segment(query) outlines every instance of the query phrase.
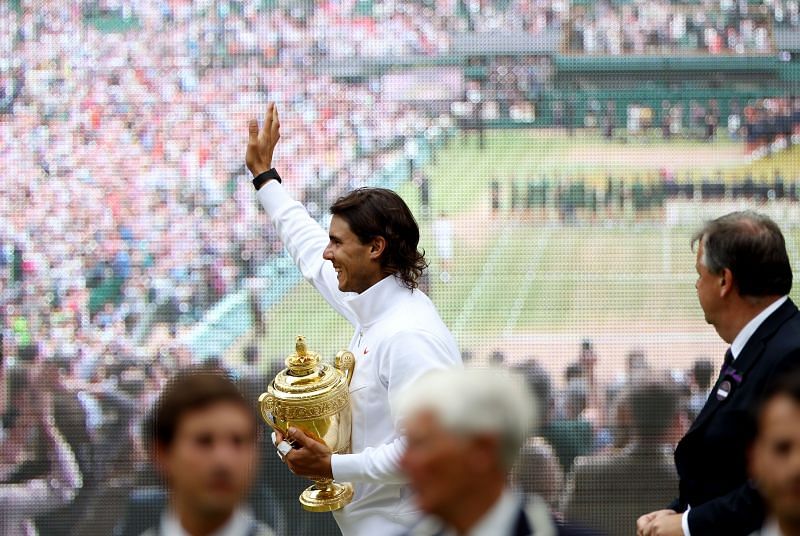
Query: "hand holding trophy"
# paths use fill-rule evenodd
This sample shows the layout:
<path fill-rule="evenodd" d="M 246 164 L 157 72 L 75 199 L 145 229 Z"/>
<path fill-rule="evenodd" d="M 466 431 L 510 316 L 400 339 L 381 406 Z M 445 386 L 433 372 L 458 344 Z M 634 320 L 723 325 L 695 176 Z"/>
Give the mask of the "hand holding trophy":
<path fill-rule="evenodd" d="M 269 385 L 267 391 L 259 397 L 259 410 L 264 421 L 280 435 L 309 447 L 313 447 L 333 453 L 347 453 L 350 447 L 351 425 L 351 413 L 349 393 L 349 385 L 355 365 L 354 355 L 348 351 L 341 351 L 336 355 L 334 367 L 320 362 L 320 355 L 307 349 L 304 337 L 297 336 L 295 352 L 286 358 L 286 366 Z M 301 494 L 300 501 L 304 509 L 315 512 L 326 512 L 340 509 L 351 501 L 354 493 L 352 484 L 335 482 L 326 476 L 314 476 L 315 483 Z M 316 441 L 322 445 L 312 445 L 310 441 Z"/>

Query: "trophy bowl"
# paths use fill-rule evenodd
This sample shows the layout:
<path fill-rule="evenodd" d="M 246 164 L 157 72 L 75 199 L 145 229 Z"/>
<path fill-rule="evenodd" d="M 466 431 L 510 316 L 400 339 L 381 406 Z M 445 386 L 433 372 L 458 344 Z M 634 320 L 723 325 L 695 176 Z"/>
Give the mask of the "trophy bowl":
<path fill-rule="evenodd" d="M 258 400 L 260 413 L 267 425 L 286 436 L 290 426 L 301 430 L 309 437 L 324 444 L 335 454 L 349 453 L 351 432 L 351 413 L 349 387 L 355 365 L 354 355 L 348 351 L 341 351 L 336 355 L 333 367 L 321 361 L 319 354 L 308 350 L 303 336 L 297 336 L 295 352 L 285 359 L 286 368 L 278 373 Z M 351 501 L 354 493 L 353 485 L 349 483 L 338 483 L 331 479 L 325 478 L 317 480 L 300 495 L 300 503 L 305 510 L 315 512 L 326 512 L 340 509 Z"/>

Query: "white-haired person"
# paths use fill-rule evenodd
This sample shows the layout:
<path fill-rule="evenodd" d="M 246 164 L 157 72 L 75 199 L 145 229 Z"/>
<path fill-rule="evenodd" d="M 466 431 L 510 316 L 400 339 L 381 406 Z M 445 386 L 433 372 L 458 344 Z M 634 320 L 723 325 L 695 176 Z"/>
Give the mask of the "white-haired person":
<path fill-rule="evenodd" d="M 426 516 L 408 532 L 409 536 L 435 535 L 504 536 L 590 534 L 557 524 L 544 499 L 534 496 L 524 502 L 509 486 L 509 473 L 525 440 L 536 426 L 538 419 L 538 409 L 527 386 L 522 378 L 504 370 L 476 368 L 429 372 L 398 396 L 393 403 L 408 443 L 400 464 L 408 479 L 418 505 Z"/>

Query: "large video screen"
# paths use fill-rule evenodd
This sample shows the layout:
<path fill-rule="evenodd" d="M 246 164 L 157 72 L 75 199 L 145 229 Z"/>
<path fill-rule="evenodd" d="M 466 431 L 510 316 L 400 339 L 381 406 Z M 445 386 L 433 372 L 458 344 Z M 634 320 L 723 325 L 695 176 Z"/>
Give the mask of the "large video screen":
<path fill-rule="evenodd" d="M 13 0 L 0 5 L 0 321 L 2 332 L 0 494 L 61 478 L 59 493 L 3 514 L 7 534 L 135 536 L 158 524 L 170 501 L 167 485 L 141 430 L 170 376 L 189 365 L 230 373 L 254 406 L 301 336 L 328 361 L 352 339 L 354 327 L 305 282 L 256 196 L 245 161 L 250 118 L 263 122 L 269 102 L 277 104 L 282 135 L 272 160 L 287 190 L 327 232 L 332 202 L 357 187 L 376 186 L 398 191 L 416 217 L 428 266 L 420 281 L 470 366 L 494 365 L 524 371 L 546 399 L 544 422 L 579 421 L 580 436 L 545 436 L 553 476 L 538 491 L 561 518 L 574 459 L 624 448 L 626 437 L 618 401 L 633 377 L 666 377 L 685 393 L 687 419 L 698 412 L 708 392 L 697 371 L 719 367 L 727 346 L 706 321 L 696 294 L 694 234 L 706 221 L 736 210 L 755 210 L 773 217 L 782 230 L 793 267 L 800 261 L 799 102 L 780 69 L 775 33 L 800 25 L 797 2 L 414 0 L 289 1 L 285 0 L 82 0 L 71 2 Z M 279 534 L 339 534 L 331 514 L 303 512 L 296 498 L 309 482 L 291 474 L 276 455 L 260 417 L 260 461 L 248 502 L 249 511 Z M 663 72 L 648 62 L 745 56 L 752 61 L 711 72 L 694 67 Z M 48 432 L 66 444 L 67 469 L 52 458 Z M 602 64 L 629 58 L 643 66 L 604 72 Z M 42 424 L 42 412 L 53 417 L 54 429 Z M 504 31 L 514 46 L 497 42 Z M 599 493 L 594 510 L 607 508 Z"/>

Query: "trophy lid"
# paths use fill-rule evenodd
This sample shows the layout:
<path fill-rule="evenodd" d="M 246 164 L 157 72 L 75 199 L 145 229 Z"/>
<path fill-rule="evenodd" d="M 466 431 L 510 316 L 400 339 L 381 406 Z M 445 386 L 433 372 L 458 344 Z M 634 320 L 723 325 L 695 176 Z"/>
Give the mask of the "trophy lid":
<path fill-rule="evenodd" d="M 340 376 L 337 371 L 327 364 L 321 362 L 320 354 L 309 350 L 306 345 L 304 336 L 296 336 L 295 352 L 284 359 L 286 368 L 279 373 L 272 382 L 276 397 L 281 397 L 281 393 L 288 395 L 301 395 L 306 396 L 331 390 L 340 382 Z"/>
<path fill-rule="evenodd" d="M 295 353 L 291 354 L 284 360 L 289 374 L 293 376 L 306 376 L 316 368 L 320 361 L 320 354 L 308 350 L 305 341 L 305 337 L 301 335 L 296 337 L 296 342 Z"/>

